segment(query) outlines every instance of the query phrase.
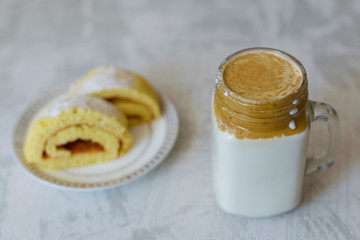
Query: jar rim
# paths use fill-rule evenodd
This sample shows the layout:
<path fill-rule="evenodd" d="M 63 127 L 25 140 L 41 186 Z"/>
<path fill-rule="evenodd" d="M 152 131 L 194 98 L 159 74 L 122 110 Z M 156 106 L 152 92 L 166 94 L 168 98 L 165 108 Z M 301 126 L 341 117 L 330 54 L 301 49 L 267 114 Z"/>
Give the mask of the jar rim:
<path fill-rule="evenodd" d="M 304 67 L 299 60 L 290 54 L 281 50 L 273 48 L 261 47 L 255 47 L 251 48 L 248 48 L 240 50 L 230 55 L 223 60 L 220 65 L 218 69 L 217 78 L 217 84 L 221 84 L 221 85 L 231 97 L 235 97 L 241 101 L 257 105 L 268 104 L 272 102 L 283 101 L 292 98 L 298 94 L 303 88 L 307 86 L 307 76 L 306 71 Z M 231 60 L 237 56 L 250 52 L 258 52 L 260 51 L 274 53 L 286 58 L 288 60 L 294 64 L 299 68 L 302 75 L 302 81 L 298 89 L 290 94 L 280 98 L 270 99 L 265 100 L 263 99 L 253 99 L 242 96 L 236 93 L 229 88 L 225 83 L 223 79 L 223 71 L 225 67 Z"/>

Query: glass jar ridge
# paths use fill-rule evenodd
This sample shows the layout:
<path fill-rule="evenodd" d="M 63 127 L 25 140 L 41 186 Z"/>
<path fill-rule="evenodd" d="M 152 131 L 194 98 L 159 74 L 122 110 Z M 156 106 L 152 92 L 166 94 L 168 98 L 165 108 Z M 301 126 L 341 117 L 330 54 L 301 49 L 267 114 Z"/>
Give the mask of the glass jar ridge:
<path fill-rule="evenodd" d="M 235 53 L 226 58 L 221 64 L 218 70 L 215 88 L 213 98 L 213 106 L 218 126 L 221 130 L 233 133 L 239 138 L 247 136 L 258 136 L 262 135 L 266 138 L 272 136 L 291 135 L 297 132 L 302 131 L 307 127 L 305 110 L 308 99 L 308 83 L 305 69 L 297 59 L 290 55 L 279 50 L 267 48 L 250 48 Z M 288 95 L 279 98 L 266 100 L 250 99 L 237 94 L 227 87 L 223 78 L 223 72 L 227 64 L 236 57 L 250 52 L 269 52 L 284 58 L 290 62 L 300 70 L 302 81 L 298 89 Z"/>

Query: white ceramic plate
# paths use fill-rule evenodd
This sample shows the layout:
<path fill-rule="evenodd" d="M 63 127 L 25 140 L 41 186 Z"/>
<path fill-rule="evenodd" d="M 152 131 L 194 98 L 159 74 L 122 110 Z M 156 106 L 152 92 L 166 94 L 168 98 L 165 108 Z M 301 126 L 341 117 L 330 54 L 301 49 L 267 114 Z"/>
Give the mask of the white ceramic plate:
<path fill-rule="evenodd" d="M 79 190 L 92 190 L 110 188 L 128 183 L 144 175 L 153 169 L 162 162 L 170 151 L 174 144 L 177 136 L 179 125 L 178 116 L 175 107 L 168 97 L 163 94 L 159 93 L 162 113 L 161 117 L 148 124 L 142 124 L 129 130 L 133 137 L 133 144 L 131 150 L 121 157 L 108 162 L 96 164 L 84 167 L 60 170 L 47 170 L 39 168 L 26 162 L 23 152 L 23 147 L 28 126 L 33 116 L 48 102 L 61 95 L 66 91 L 67 87 L 62 87 L 40 98 L 27 108 L 18 121 L 15 127 L 13 137 L 13 144 L 15 157 L 25 171 L 40 181 L 49 185 L 66 189 Z"/>

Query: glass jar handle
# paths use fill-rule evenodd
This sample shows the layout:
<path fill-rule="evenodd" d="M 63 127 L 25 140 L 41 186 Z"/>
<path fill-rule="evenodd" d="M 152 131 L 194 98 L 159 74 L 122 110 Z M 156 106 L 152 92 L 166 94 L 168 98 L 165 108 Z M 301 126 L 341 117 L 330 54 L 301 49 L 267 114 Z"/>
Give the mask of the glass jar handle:
<path fill-rule="evenodd" d="M 333 107 L 327 104 L 319 102 L 309 101 L 307 106 L 311 124 L 313 121 L 320 120 L 326 122 L 329 133 L 329 137 L 328 141 L 327 146 L 324 151 L 320 155 L 312 157 L 307 158 L 306 175 L 307 175 L 327 169 L 334 164 L 338 150 L 340 133 L 337 113 Z"/>

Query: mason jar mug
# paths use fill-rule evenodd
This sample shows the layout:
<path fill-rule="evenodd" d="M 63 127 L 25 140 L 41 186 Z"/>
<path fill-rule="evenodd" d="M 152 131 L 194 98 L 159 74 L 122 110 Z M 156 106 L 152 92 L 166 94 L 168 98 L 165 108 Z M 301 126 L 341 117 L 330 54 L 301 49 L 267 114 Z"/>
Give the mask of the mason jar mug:
<path fill-rule="evenodd" d="M 218 71 L 212 99 L 212 125 L 213 129 L 212 144 L 213 180 L 215 196 L 220 207 L 227 212 L 234 214 L 251 217 L 267 217 L 288 211 L 296 207 L 300 203 L 303 180 L 304 176 L 329 167 L 334 163 L 337 150 L 339 134 L 338 118 L 336 112 L 330 105 L 308 100 L 308 81 L 305 69 L 296 58 L 280 50 L 265 48 L 254 48 L 243 50 L 235 53 L 226 58 L 221 64 Z M 276 98 L 257 99 L 246 97 L 246 93 L 240 94 L 230 89 L 224 80 L 224 69 L 241 55 L 259 53 L 270 54 L 282 59 L 296 68 L 299 74 L 300 83 L 295 91 Z M 329 132 L 329 138 L 327 147 L 322 155 L 310 158 L 306 156 L 311 123 L 316 120 L 320 120 L 327 124 Z M 257 58 L 253 61 L 262 61 L 262 58 Z M 259 74 L 255 70 L 253 74 Z"/>

